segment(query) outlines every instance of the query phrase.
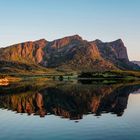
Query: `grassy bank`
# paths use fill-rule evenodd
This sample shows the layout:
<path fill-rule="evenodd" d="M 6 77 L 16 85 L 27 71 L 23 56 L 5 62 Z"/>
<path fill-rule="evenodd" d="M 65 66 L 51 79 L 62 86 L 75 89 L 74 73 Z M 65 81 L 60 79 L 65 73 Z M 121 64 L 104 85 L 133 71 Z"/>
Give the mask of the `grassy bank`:
<path fill-rule="evenodd" d="M 84 81 L 84 79 L 99 80 L 103 79 L 110 80 L 115 80 L 113 79 L 118 80 L 140 80 L 140 71 L 123 71 L 119 70 L 117 71 L 113 71 L 97 72 L 85 72 L 79 73 L 78 77 L 79 79 L 83 79 Z"/>
<path fill-rule="evenodd" d="M 51 71 L 42 73 L 16 73 L 0 74 L 0 78 L 7 78 L 9 82 L 14 82 L 30 80 L 42 81 L 49 80 L 61 80 L 59 81 L 66 80 L 72 80 L 70 79 L 79 80 L 93 80 L 95 81 L 102 80 L 106 81 L 105 80 L 115 81 L 119 80 L 126 81 L 136 80 L 140 80 L 140 71 L 124 71 L 118 70 L 120 71 L 115 71 L 97 72 L 83 72 L 79 73 L 73 72 L 66 73 L 62 72 Z"/>

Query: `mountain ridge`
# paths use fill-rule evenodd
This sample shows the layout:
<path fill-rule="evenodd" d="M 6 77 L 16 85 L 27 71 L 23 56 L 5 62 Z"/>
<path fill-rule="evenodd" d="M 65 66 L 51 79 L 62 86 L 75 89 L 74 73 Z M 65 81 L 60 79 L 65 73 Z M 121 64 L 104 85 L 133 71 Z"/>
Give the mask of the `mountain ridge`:
<path fill-rule="evenodd" d="M 120 69 L 124 69 L 122 70 L 129 69 L 135 70 L 139 69 L 139 66 L 130 62 L 128 57 L 127 50 L 122 40 L 120 39 L 110 42 L 103 42 L 97 39 L 94 41 L 90 41 L 84 40 L 78 35 L 72 35 L 74 36 L 69 36 L 54 40 L 55 41 L 47 41 L 46 39 L 42 39 L 34 41 L 29 41 L 9 46 L 4 48 L 0 48 L 0 60 L 3 61 L 13 61 L 25 63 L 30 63 L 40 65 L 44 67 L 50 68 L 67 69 L 77 70 L 88 71 L 102 71 Z"/>

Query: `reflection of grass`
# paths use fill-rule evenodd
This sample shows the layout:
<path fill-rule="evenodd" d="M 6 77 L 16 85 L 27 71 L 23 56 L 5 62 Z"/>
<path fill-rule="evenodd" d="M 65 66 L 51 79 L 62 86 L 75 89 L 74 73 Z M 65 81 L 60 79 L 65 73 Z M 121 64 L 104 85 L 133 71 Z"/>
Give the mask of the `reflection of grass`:
<path fill-rule="evenodd" d="M 85 92 L 88 90 L 92 90 L 94 94 L 94 90 L 96 89 L 96 93 L 99 94 L 101 93 L 99 92 L 103 92 L 104 94 L 112 92 L 112 90 L 114 90 L 119 87 L 128 86 L 128 87 L 134 85 L 140 85 L 140 81 L 136 81 L 130 82 L 131 81 L 125 82 L 118 82 L 104 80 L 103 82 L 99 82 L 90 84 L 82 84 L 78 82 L 62 81 L 62 82 L 50 80 L 49 81 L 44 79 L 45 80 L 35 79 L 37 80 L 32 79 L 31 80 L 27 80 L 18 82 L 12 83 L 7 86 L 0 86 L 0 94 L 12 94 L 27 93 L 36 93 L 39 91 L 41 91 L 47 88 L 51 88 L 60 90 L 66 92 L 67 94 L 71 93 L 72 94 L 77 94 L 77 96 L 81 96 L 81 91 L 83 94 L 85 90 Z M 101 90 L 105 89 L 104 90 L 104 91 Z"/>
<path fill-rule="evenodd" d="M 5 93 L 9 94 L 13 94 L 22 93 L 26 91 L 31 92 L 38 91 L 45 88 L 49 87 L 53 87 L 57 84 L 53 81 L 47 81 L 44 79 L 45 80 L 41 80 L 37 79 L 39 80 L 28 80 L 17 82 L 11 83 L 7 86 L 0 86 L 0 93 L 4 93 L 7 94 Z"/>

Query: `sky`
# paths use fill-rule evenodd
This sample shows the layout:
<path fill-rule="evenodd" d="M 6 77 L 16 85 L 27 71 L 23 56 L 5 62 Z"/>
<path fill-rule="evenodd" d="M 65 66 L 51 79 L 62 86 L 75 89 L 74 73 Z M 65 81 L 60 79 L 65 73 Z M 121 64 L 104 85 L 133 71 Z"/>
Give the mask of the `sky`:
<path fill-rule="evenodd" d="M 140 42 L 139 44 L 140 36 L 140 0 L 0 0 L 0 47 L 3 47 L 17 43 L 32 40 L 37 40 L 43 38 L 49 41 L 60 38 L 66 36 L 78 34 L 88 41 L 99 39 L 105 42 L 116 40 L 120 38 L 124 41 L 125 46 L 127 47 L 128 53 L 130 60 L 140 60 Z"/>

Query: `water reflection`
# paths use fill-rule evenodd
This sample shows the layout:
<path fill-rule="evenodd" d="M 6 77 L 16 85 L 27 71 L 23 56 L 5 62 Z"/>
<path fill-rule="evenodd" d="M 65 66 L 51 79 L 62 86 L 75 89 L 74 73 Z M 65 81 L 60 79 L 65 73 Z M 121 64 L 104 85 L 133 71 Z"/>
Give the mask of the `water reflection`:
<path fill-rule="evenodd" d="M 82 119 L 84 114 L 85 115 L 91 113 L 97 116 L 101 116 L 102 113 L 109 113 L 116 114 L 116 116 L 122 116 L 124 112 L 124 111 L 127 107 L 127 105 L 129 94 L 138 91 L 140 88 L 140 84 L 124 84 L 120 83 L 116 84 L 97 84 L 65 83 L 56 83 L 52 82 L 54 83 L 44 83 L 40 85 L 36 85 L 35 83 L 29 84 L 25 83 L 13 85 L 10 85 L 6 87 L 0 87 L 0 108 L 16 111 L 18 113 L 27 113 L 28 115 L 35 114 L 33 115 L 38 115 L 41 117 L 45 117 L 46 115 L 53 114 L 59 116 L 63 118 L 68 118 L 74 120 Z"/>

